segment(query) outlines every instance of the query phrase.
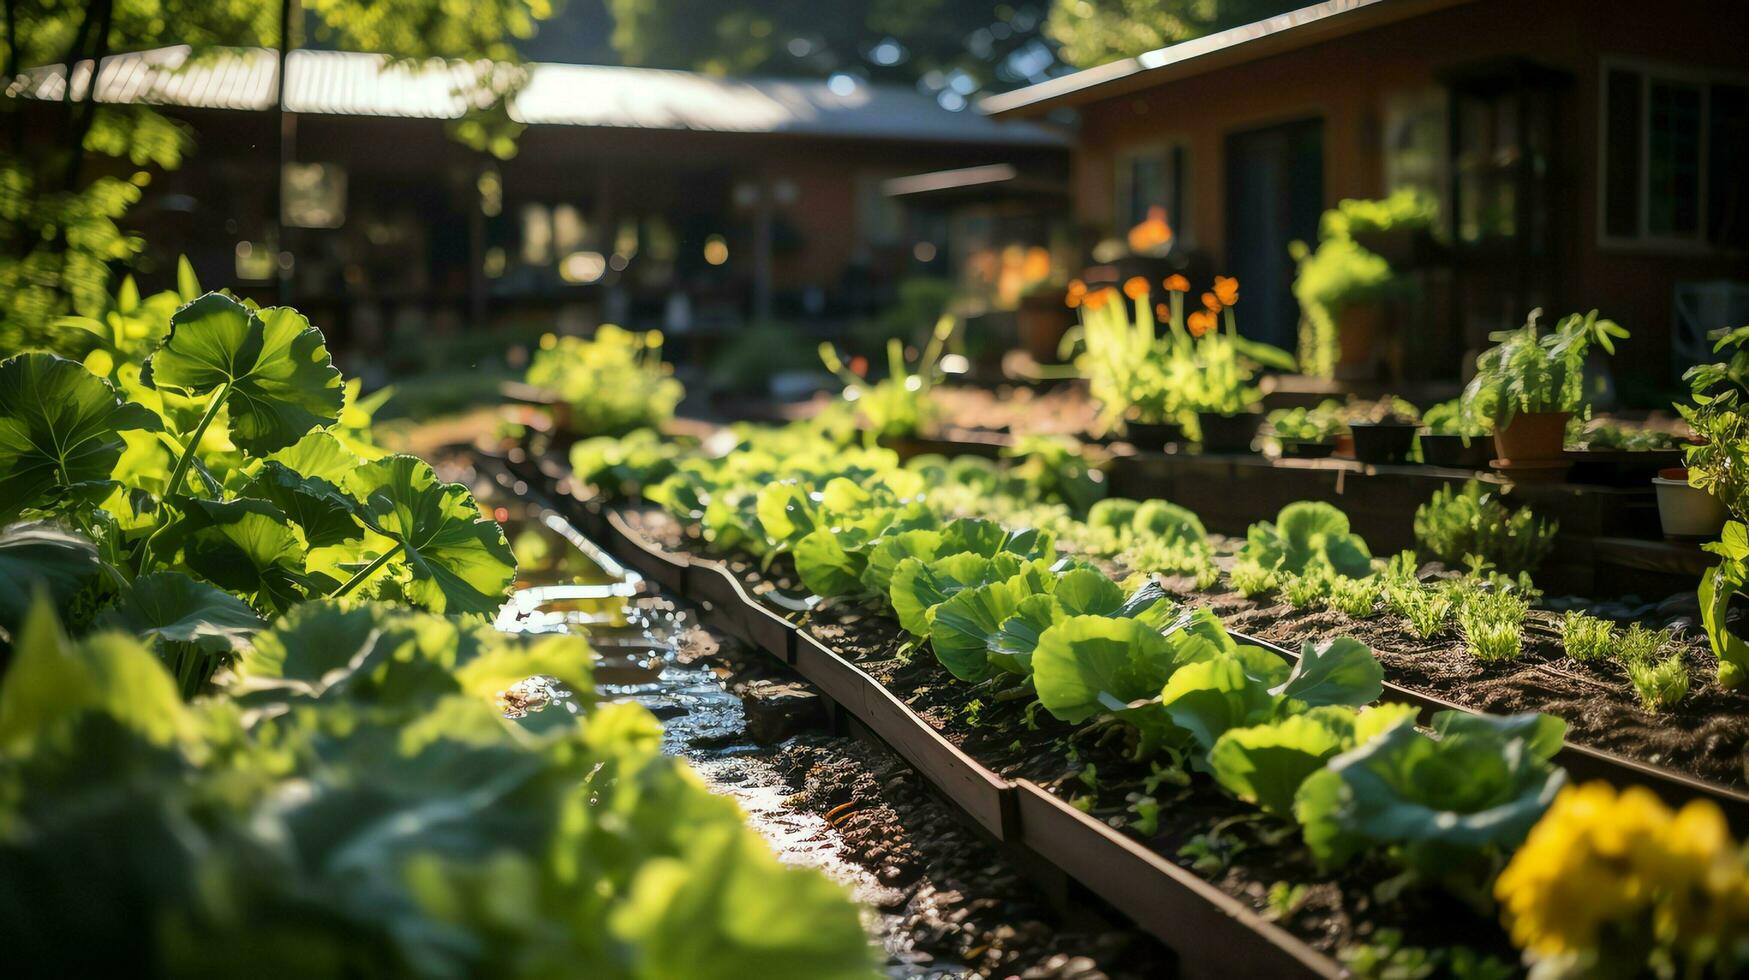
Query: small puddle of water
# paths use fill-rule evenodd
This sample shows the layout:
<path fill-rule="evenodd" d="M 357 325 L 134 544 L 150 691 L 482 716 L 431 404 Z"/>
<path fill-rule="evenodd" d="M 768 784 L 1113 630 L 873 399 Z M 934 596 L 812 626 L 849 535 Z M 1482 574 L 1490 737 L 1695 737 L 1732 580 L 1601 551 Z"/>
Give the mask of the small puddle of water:
<path fill-rule="evenodd" d="M 902 916 L 874 911 L 872 899 L 885 891 L 871 873 L 844 855 L 840 836 L 818 815 L 788 806 L 789 784 L 776 764 L 777 750 L 756 744 L 747 736 L 741 700 L 725 690 L 716 673 L 703 663 L 683 664 L 676 655 L 695 618 L 554 514 L 530 504 L 518 504 L 503 522 L 525 577 L 498 617 L 497 628 L 512 632 L 577 633 L 587 636 L 599 657 L 594 673 L 600 698 L 640 702 L 663 722 L 663 751 L 685 760 L 713 792 L 736 799 L 753 827 L 785 864 L 818 868 L 850 889 L 863 903 L 866 928 L 887 951 L 886 973 L 893 978 L 961 976 L 912 961 Z M 531 711 L 568 696 L 535 677 L 511 693 L 528 698 Z"/>

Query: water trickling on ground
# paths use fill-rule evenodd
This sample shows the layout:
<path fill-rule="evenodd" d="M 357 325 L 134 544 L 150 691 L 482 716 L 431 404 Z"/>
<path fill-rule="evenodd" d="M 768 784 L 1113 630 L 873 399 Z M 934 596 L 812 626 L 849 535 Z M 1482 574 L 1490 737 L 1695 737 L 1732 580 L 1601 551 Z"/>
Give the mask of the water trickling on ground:
<path fill-rule="evenodd" d="M 500 630 L 531 633 L 581 633 L 599 654 L 594 673 L 599 698 L 639 702 L 663 721 L 663 750 L 686 761 L 713 792 L 736 799 L 748 821 L 786 864 L 819 868 L 863 899 L 868 932 L 887 950 L 887 972 L 891 977 L 956 976 L 919 966 L 903 928 L 903 916 L 873 911 L 873 901 L 884 888 L 869 871 L 846 857 L 841 838 L 822 815 L 790 806 L 791 785 L 780 765 L 780 749 L 752 742 L 740 699 L 725 688 L 723 676 L 705 660 L 687 662 L 680 654 L 697 621 L 694 612 L 679 605 L 586 538 L 555 513 L 532 503 L 501 505 L 499 513 L 525 576 L 496 620 Z M 558 690 L 546 679 L 532 678 L 513 691 L 512 705 L 524 700 L 533 711 L 560 705 L 575 711 L 567 691 Z"/>

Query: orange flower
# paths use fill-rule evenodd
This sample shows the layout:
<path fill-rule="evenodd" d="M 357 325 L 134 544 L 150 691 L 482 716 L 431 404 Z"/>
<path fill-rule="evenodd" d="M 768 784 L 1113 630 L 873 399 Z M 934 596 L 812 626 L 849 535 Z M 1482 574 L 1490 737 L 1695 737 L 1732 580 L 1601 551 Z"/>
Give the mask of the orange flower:
<path fill-rule="evenodd" d="M 1181 274 L 1174 274 L 1163 280 L 1162 285 L 1166 290 L 1174 292 L 1188 292 L 1190 288 L 1190 284 L 1187 278 Z"/>
<path fill-rule="evenodd" d="M 1123 285 L 1123 293 L 1132 300 L 1146 297 L 1149 291 L 1148 281 L 1143 276 L 1134 276 L 1125 281 Z"/>
<path fill-rule="evenodd" d="M 1087 293 L 1087 287 L 1081 279 L 1071 279 L 1067 286 L 1066 295 L 1066 305 L 1072 309 L 1080 306 Z"/>
<path fill-rule="evenodd" d="M 1170 319 L 1170 313 L 1167 304 L 1158 302 L 1155 306 L 1155 312 L 1157 320 L 1166 320 Z"/>
<path fill-rule="evenodd" d="M 1199 338 L 1216 328 L 1216 322 L 1215 313 L 1204 311 L 1193 311 L 1187 318 L 1187 327 L 1192 336 Z"/>
<path fill-rule="evenodd" d="M 1117 291 L 1111 287 L 1106 287 L 1090 293 L 1085 297 L 1084 302 L 1088 309 L 1097 311 L 1105 306 L 1115 296 Z"/>
<path fill-rule="evenodd" d="M 1049 276 L 1051 271 L 1051 255 L 1047 249 L 1039 246 L 1034 246 L 1026 251 L 1022 266 L 1022 277 L 1029 282 L 1041 281 Z"/>
<path fill-rule="evenodd" d="M 1216 275 L 1214 281 L 1214 292 L 1220 303 L 1228 307 L 1236 305 L 1239 297 L 1239 284 L 1236 277 L 1228 277 Z"/>
<path fill-rule="evenodd" d="M 1131 252 L 1141 254 L 1150 253 L 1169 245 L 1173 237 L 1173 233 L 1166 219 L 1166 210 L 1162 207 L 1150 207 L 1147 218 L 1129 231 L 1128 238 Z"/>
<path fill-rule="evenodd" d="M 1204 292 L 1201 297 L 1202 302 L 1206 310 L 1212 314 L 1221 312 L 1223 306 L 1221 300 L 1212 292 Z"/>

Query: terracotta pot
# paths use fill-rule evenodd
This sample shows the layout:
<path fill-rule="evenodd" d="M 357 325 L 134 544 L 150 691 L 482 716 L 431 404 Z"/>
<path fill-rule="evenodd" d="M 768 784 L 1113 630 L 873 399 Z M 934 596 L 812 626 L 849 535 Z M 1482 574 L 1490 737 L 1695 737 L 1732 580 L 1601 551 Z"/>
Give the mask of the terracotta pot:
<path fill-rule="evenodd" d="M 1729 515 L 1722 501 L 1710 493 L 1688 485 L 1686 468 L 1675 467 L 1662 470 L 1651 481 L 1655 489 L 1662 529 L 1666 537 L 1715 539 L 1720 533 Z"/>
<path fill-rule="evenodd" d="M 1564 447 L 1566 426 L 1571 413 L 1565 412 L 1515 413 L 1509 424 L 1497 429 L 1494 438 L 1498 458 L 1509 463 L 1541 463 L 1561 460 Z"/>
<path fill-rule="evenodd" d="M 1339 353 L 1335 373 L 1336 378 L 1344 380 L 1371 379 L 1376 372 L 1379 326 L 1382 311 L 1377 303 L 1364 302 L 1347 305 L 1339 309 L 1335 315 Z"/>
<path fill-rule="evenodd" d="M 1058 350 L 1063 336 L 1074 323 L 1073 314 L 1064 304 L 1062 292 L 1048 292 L 1027 297 L 1022 300 L 1018 313 L 1018 330 L 1023 346 L 1034 361 L 1040 364 L 1059 364 Z"/>

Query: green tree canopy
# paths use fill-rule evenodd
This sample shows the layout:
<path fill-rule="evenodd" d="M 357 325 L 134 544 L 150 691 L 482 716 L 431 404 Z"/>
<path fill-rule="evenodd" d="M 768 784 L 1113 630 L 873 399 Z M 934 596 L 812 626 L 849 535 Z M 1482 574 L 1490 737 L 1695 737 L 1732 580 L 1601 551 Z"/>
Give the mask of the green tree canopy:
<path fill-rule="evenodd" d="M 1231 28 L 1262 20 L 1305 5 L 1307 0 L 1117 0 L 1054 0 L 1044 32 L 1060 46 L 1060 58 L 1072 66 L 1085 68 L 1136 55 Z"/>
<path fill-rule="evenodd" d="M 612 44 L 625 64 L 690 69 L 717 74 L 824 77 L 841 73 L 858 79 L 918 83 L 950 108 L 964 108 L 975 93 L 1038 81 L 1062 69 L 1051 46 L 1040 36 L 1049 0 L 1000 3 L 992 0 L 845 0 L 828 3 L 817 0 L 606 0 L 613 22 Z"/>

